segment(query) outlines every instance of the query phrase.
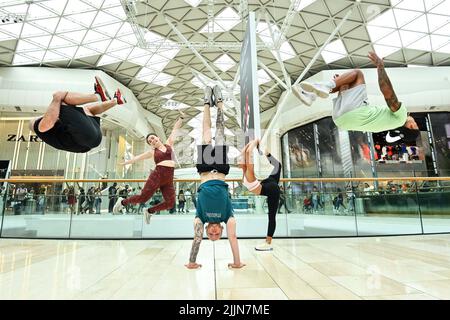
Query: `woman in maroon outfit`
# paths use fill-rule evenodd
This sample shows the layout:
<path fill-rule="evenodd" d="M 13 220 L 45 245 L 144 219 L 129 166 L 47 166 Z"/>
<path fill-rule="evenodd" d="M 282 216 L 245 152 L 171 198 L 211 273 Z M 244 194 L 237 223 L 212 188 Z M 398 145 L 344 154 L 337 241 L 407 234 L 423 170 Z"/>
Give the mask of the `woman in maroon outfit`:
<path fill-rule="evenodd" d="M 176 196 L 173 184 L 175 162 L 173 155 L 173 146 L 177 131 L 181 127 L 184 116 L 182 112 L 180 117 L 176 123 L 165 145 L 163 144 L 157 135 L 152 133 L 147 135 L 146 140 L 148 144 L 152 147 L 151 150 L 124 162 L 123 165 L 131 164 L 137 161 L 150 158 L 154 158 L 156 167 L 147 180 L 140 194 L 124 199 L 120 196 L 113 209 L 113 213 L 121 212 L 124 206 L 131 204 L 144 203 L 148 201 L 159 188 L 161 190 L 164 201 L 148 209 L 145 213 L 146 224 L 150 222 L 151 214 L 159 211 L 174 208 Z"/>

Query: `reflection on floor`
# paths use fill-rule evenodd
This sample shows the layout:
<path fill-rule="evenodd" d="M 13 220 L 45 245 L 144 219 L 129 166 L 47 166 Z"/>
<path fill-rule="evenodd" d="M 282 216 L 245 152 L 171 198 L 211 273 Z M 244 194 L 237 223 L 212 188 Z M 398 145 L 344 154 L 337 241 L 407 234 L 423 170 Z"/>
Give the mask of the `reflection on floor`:
<path fill-rule="evenodd" d="M 450 299 L 450 235 L 330 239 L 274 239 L 274 252 L 255 252 L 254 247 L 261 240 L 240 240 L 241 257 L 248 266 L 239 270 L 229 270 L 226 264 L 231 261 L 231 252 L 226 239 L 214 243 L 204 240 L 198 258 L 203 267 L 197 270 L 188 270 L 184 266 L 188 259 L 191 241 L 187 240 L 104 241 L 96 240 L 33 240 L 1 239 L 0 244 L 0 299 Z"/>

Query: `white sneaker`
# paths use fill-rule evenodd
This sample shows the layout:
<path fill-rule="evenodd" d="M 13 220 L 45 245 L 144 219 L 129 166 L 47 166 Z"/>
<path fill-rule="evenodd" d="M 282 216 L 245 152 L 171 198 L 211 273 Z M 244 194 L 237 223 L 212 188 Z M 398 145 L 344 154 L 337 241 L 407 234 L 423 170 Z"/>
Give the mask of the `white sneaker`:
<path fill-rule="evenodd" d="M 316 100 L 317 96 L 315 93 L 304 91 L 301 87 L 297 86 L 293 86 L 292 89 L 293 94 L 304 104 L 307 106 L 311 106 L 314 101 Z"/>
<path fill-rule="evenodd" d="M 272 251 L 273 249 L 272 245 L 267 243 L 268 242 L 264 242 L 264 243 L 255 247 L 255 250 L 260 251 Z"/>
<path fill-rule="evenodd" d="M 121 197 L 119 197 L 113 208 L 113 213 L 122 213 L 122 210 L 124 207 L 121 202 L 125 199 Z"/>
<path fill-rule="evenodd" d="M 152 215 L 152 213 L 149 213 L 147 209 L 146 211 L 145 209 L 144 214 L 146 224 L 150 224 L 150 220 Z"/>
<path fill-rule="evenodd" d="M 330 91 L 331 89 L 323 84 L 317 83 L 312 84 L 308 82 L 302 82 L 300 85 L 303 90 L 312 93 L 314 93 L 321 98 L 325 99 L 329 97 Z"/>

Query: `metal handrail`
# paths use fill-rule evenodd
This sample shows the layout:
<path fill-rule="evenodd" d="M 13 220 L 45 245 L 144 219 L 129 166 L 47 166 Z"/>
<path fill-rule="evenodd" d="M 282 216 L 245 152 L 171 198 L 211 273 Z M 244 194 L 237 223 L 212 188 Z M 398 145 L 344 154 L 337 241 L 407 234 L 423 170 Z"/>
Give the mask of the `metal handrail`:
<path fill-rule="evenodd" d="M 280 182 L 294 182 L 298 183 L 307 182 L 354 182 L 377 181 L 397 181 L 401 180 L 412 181 L 450 181 L 450 177 L 385 177 L 381 178 L 284 178 L 280 179 Z M 35 177 L 37 178 L 18 178 L 0 179 L 0 182 L 13 183 L 33 183 L 37 182 L 54 183 L 72 183 L 77 182 L 81 183 L 88 182 L 94 182 L 102 183 L 106 182 L 129 183 L 135 183 L 146 182 L 148 179 L 56 179 Z M 201 179 L 179 179 L 175 178 L 173 182 L 201 182 Z M 243 179 L 231 178 L 229 179 L 225 179 L 226 182 L 242 182 Z"/>

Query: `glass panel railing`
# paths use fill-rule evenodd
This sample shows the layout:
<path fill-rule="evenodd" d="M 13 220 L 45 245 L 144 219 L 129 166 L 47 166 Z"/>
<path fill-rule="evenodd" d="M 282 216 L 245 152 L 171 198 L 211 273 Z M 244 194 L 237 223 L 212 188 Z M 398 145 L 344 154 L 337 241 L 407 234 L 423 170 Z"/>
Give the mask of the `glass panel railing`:
<path fill-rule="evenodd" d="M 417 198 L 420 205 L 420 209 L 422 220 L 424 233 L 445 233 L 450 232 L 450 181 L 424 181 L 418 185 L 417 192 Z"/>
<path fill-rule="evenodd" d="M 6 199 L 3 219 L 2 236 L 7 237 L 36 238 L 69 238 L 70 214 L 64 212 L 60 207 L 55 204 L 58 197 L 53 195 L 42 195 L 44 194 L 35 195 L 31 193 L 17 194 L 9 194 Z"/>
<path fill-rule="evenodd" d="M 407 181 L 391 180 L 393 181 L 380 181 L 376 189 L 372 189 L 370 186 L 364 190 L 356 192 L 355 204 L 358 209 L 356 217 L 357 221 L 358 235 L 387 235 L 418 234 L 422 232 L 420 217 L 419 207 L 414 186 Z"/>
<path fill-rule="evenodd" d="M 107 181 L 97 180 L 72 182 L 68 181 L 48 182 L 22 182 L 11 179 L 7 189 L 3 190 L 0 199 L 2 224 L 1 237 L 39 238 L 116 238 L 126 239 L 157 238 L 191 238 L 193 234 L 192 222 L 195 216 L 197 180 L 176 181 L 177 199 L 173 208 L 154 213 L 149 224 L 145 224 L 144 211 L 165 200 L 159 191 L 144 203 L 126 206 L 121 213 L 113 213 L 112 209 L 119 197 L 128 198 L 140 193 L 144 181 Z M 375 180 L 346 179 L 303 181 L 297 179 L 283 180 L 283 191 L 277 216 L 277 227 L 274 237 L 319 237 L 412 234 L 450 232 L 450 179 L 442 179 L 387 178 Z M 231 199 L 237 221 L 238 237 L 264 237 L 267 231 L 268 217 L 267 198 L 254 196 L 243 188 L 240 181 L 229 181 Z"/>

